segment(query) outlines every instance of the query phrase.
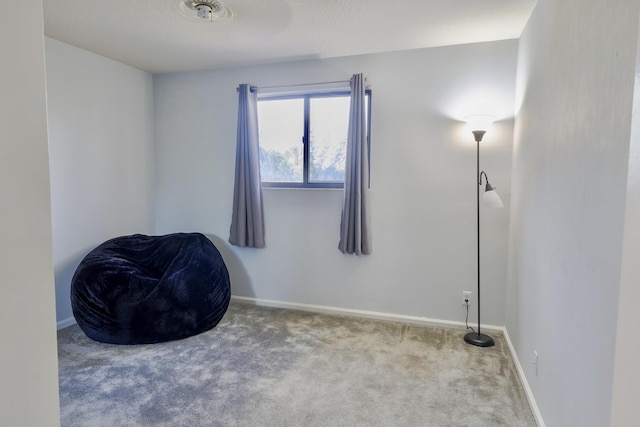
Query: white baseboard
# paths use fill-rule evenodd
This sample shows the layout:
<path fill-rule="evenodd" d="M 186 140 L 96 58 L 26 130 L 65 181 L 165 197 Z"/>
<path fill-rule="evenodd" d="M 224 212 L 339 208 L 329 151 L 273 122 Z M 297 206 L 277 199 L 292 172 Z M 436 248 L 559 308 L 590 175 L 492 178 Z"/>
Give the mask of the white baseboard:
<path fill-rule="evenodd" d="M 525 375 L 521 364 L 509 336 L 507 329 L 503 327 L 503 335 L 510 351 L 513 360 L 519 377 L 522 384 L 531 409 L 538 427 L 545 427 L 545 424 L 532 392 Z"/>
<path fill-rule="evenodd" d="M 232 296 L 231 299 L 240 302 L 261 306 L 281 308 L 312 312 L 365 318 L 406 323 L 427 326 L 446 327 L 460 329 L 466 329 L 465 323 L 452 321 L 389 313 L 385 313 L 363 310 L 350 309 L 328 306 L 306 304 L 269 300 L 238 296 Z M 499 326 L 487 325 L 481 324 L 482 328 L 488 330 L 501 333 L 505 329 Z"/>
<path fill-rule="evenodd" d="M 73 316 L 68 318 L 57 322 L 57 330 L 59 330 L 72 325 L 76 323 L 76 321 L 74 317 Z"/>

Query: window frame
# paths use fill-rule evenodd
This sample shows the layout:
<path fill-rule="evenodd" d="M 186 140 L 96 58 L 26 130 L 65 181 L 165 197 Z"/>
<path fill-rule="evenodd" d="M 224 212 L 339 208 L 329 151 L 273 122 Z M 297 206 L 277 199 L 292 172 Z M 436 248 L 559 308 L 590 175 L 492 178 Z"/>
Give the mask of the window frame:
<path fill-rule="evenodd" d="M 307 92 L 258 94 L 257 102 L 272 100 L 303 99 L 303 134 L 302 138 L 303 148 L 303 182 L 274 182 L 261 180 L 261 186 L 264 188 L 277 188 L 308 189 L 329 188 L 340 189 L 344 188 L 344 181 L 339 182 L 335 181 L 309 182 L 310 142 L 310 100 L 313 98 L 327 98 L 339 96 L 344 97 L 349 97 L 351 93 L 350 89 L 338 89 L 329 91 L 311 91 Z M 372 98 L 371 89 L 366 89 L 365 93 L 367 108 L 367 150 L 368 162 L 370 166 L 371 106 L 371 102 Z"/>

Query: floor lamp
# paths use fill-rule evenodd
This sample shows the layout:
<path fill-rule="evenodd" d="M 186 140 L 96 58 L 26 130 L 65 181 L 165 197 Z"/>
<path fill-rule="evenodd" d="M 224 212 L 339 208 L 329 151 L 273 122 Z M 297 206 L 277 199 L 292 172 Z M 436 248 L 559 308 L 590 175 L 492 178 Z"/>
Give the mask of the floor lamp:
<path fill-rule="evenodd" d="M 478 319 L 477 330 L 466 334 L 464 337 L 465 342 L 480 347 L 489 347 L 495 344 L 493 338 L 488 335 L 481 333 L 481 304 L 480 271 L 481 267 L 480 260 L 480 189 L 483 175 L 486 184 L 483 197 L 483 202 L 491 207 L 500 208 L 504 206 L 499 196 L 493 187 L 489 183 L 486 173 L 480 170 L 479 155 L 480 151 L 479 147 L 484 135 L 491 124 L 496 118 L 489 115 L 474 115 L 465 117 L 465 119 L 473 134 L 477 145 L 477 171 L 476 178 L 477 200 L 477 313 Z"/>

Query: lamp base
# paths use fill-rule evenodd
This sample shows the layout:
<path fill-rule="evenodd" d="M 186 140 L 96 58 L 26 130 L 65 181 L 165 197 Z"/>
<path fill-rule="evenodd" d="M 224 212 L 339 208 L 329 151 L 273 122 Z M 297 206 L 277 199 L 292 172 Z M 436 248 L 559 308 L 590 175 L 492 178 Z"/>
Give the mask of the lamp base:
<path fill-rule="evenodd" d="M 464 335 L 464 340 L 469 344 L 481 347 L 490 347 L 495 345 L 493 338 L 488 335 L 484 334 L 480 334 L 475 332 L 471 332 Z"/>

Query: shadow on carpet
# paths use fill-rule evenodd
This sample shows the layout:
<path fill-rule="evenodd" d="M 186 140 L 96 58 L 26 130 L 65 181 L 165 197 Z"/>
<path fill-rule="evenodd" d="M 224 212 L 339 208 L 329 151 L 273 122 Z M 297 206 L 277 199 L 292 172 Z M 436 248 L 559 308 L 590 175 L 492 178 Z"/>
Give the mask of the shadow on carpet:
<path fill-rule="evenodd" d="M 496 347 L 478 348 L 463 343 L 464 330 L 427 327 L 255 306 L 233 302 L 217 327 L 194 337 L 160 344 L 125 346 L 98 343 L 88 339 L 75 324 L 58 332 L 61 426 L 169 426 L 173 427 L 228 426 L 499 426 L 521 427 L 536 426 L 503 337 L 496 334 Z"/>

